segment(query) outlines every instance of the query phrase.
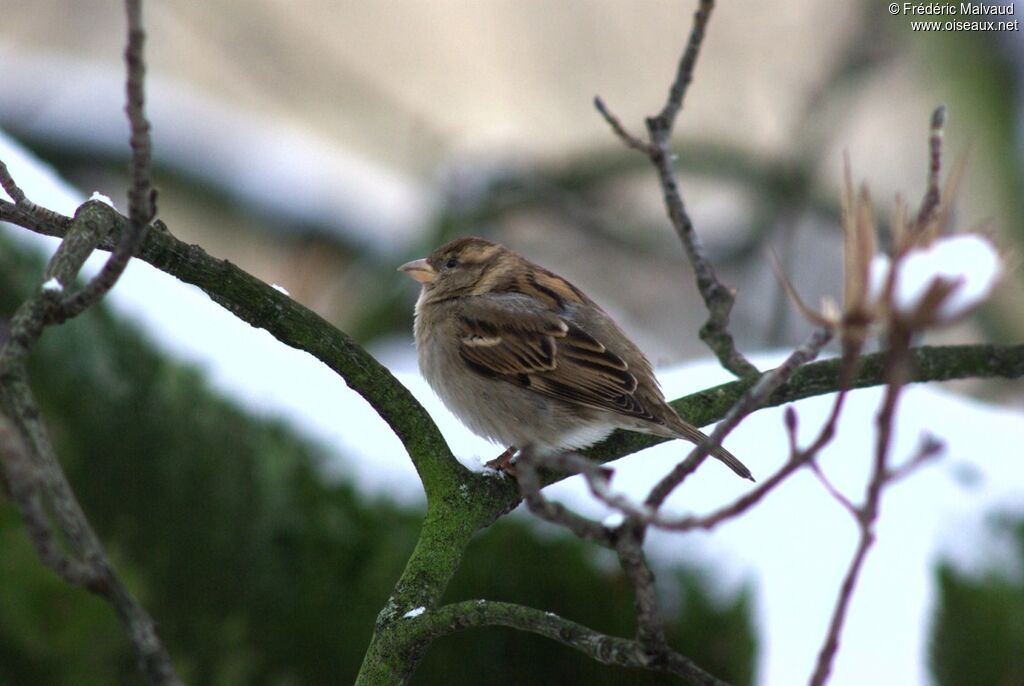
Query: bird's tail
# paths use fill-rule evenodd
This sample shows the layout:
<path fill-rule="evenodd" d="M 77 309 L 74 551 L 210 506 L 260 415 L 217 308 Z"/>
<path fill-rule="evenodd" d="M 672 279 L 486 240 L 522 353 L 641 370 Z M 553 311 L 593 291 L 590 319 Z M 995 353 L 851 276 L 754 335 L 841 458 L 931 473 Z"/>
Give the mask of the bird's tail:
<path fill-rule="evenodd" d="M 720 460 L 742 478 L 755 481 L 750 471 L 742 462 L 723 447 L 719 446 L 710 454 Z M 678 422 L 672 421 L 669 427 L 680 437 L 697 445 L 708 437 L 703 432 L 679 418 Z"/>

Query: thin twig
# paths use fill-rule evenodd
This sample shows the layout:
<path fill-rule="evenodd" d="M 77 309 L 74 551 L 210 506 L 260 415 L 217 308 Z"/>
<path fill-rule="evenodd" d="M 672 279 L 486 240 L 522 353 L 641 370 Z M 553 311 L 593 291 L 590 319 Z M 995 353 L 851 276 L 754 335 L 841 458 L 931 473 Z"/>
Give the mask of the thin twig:
<path fill-rule="evenodd" d="M 839 380 L 839 390 L 834 401 L 829 415 L 814 441 L 806 448 L 802 450 L 798 449 L 797 438 L 797 415 L 791 406 L 787 407 L 784 417 L 790 448 L 790 457 L 784 465 L 757 487 L 732 503 L 704 517 L 690 517 L 672 521 L 656 522 L 659 528 L 681 531 L 696 529 L 710 530 L 719 524 L 735 517 L 750 509 L 787 477 L 801 467 L 807 464 L 814 465 L 814 460 L 818 454 L 833 438 L 858 360 L 857 355 L 846 355 L 838 372 Z"/>
<path fill-rule="evenodd" d="M 914 226 L 917 232 L 922 231 L 932 219 L 941 201 L 941 174 L 944 130 L 946 111 L 945 105 L 940 105 L 933 112 L 931 120 L 929 143 L 929 164 L 927 189 L 922 201 Z"/>
<path fill-rule="evenodd" d="M 683 482 L 744 418 L 757 409 L 803 364 L 814 359 L 831 338 L 833 332 L 826 327 L 817 330 L 777 368 L 764 374 L 734 405 L 706 439 L 696 446 L 684 460 L 654 486 L 644 503 L 651 509 L 658 509 L 674 489 Z"/>
<path fill-rule="evenodd" d="M 26 195 L 12 177 L 5 163 L 0 160 L 0 185 L 7 193 L 12 200 L 18 205 L 24 204 L 27 200 Z"/>
<path fill-rule="evenodd" d="M 29 199 L 14 179 L 5 163 L 0 160 L 0 185 L 8 194 L 14 202 L 12 214 L 16 216 L 22 216 L 40 225 L 51 223 L 59 224 L 65 217 L 51 210 L 38 206 Z M 5 201 L 0 200 L 3 205 L 11 205 Z"/>
<path fill-rule="evenodd" d="M 680 193 L 669 153 L 662 149 L 653 159 L 658 172 L 669 217 L 693 267 L 697 286 L 710 315 L 699 331 L 699 337 L 715 353 L 723 367 L 739 377 L 748 377 L 758 374 L 758 369 L 738 351 L 729 328 L 730 317 L 735 301 L 735 292 L 721 283 L 716 274 L 710 259 L 687 211 Z"/>
<path fill-rule="evenodd" d="M 520 454 L 516 463 L 516 477 L 522 497 L 531 511 L 547 521 L 565 527 L 578 537 L 611 548 L 615 547 L 615 536 L 607 529 L 600 524 L 576 513 L 560 504 L 549 501 L 541 492 L 542 484 L 538 471 L 542 464 L 541 460 L 532 449 L 526 448 Z"/>
<path fill-rule="evenodd" d="M 124 55 L 127 70 L 125 111 L 130 124 L 130 145 L 132 153 L 131 168 L 131 184 L 128 196 L 129 202 L 129 217 L 133 224 L 140 227 L 147 225 L 156 214 L 155 195 L 151 182 L 152 146 L 150 131 L 151 127 L 145 113 L 145 82 L 146 70 L 144 58 L 144 48 L 146 36 L 141 13 L 141 0 L 126 0 L 126 11 L 128 23 L 128 40 Z"/>
<path fill-rule="evenodd" d="M 654 575 L 643 551 L 643 544 L 646 528 L 642 522 L 637 520 L 628 520 L 616 533 L 615 549 L 622 569 L 633 585 L 635 601 L 635 614 L 637 622 L 636 635 L 637 639 L 652 655 L 667 652 L 668 648 L 660 615 Z"/>
<path fill-rule="evenodd" d="M 832 662 L 838 647 L 838 640 L 853 591 L 868 551 L 874 540 L 874 536 L 871 528 L 861 528 L 857 548 L 844 576 L 836 605 L 833 611 L 825 641 L 819 653 L 815 671 L 810 680 L 811 686 L 821 686 L 826 683 L 830 673 Z"/>
<path fill-rule="evenodd" d="M 863 503 L 856 507 L 834 489 L 830 490 L 837 496 L 837 500 L 853 515 L 859 530 L 858 544 L 843 579 L 824 640 L 818 654 L 815 667 L 809 682 L 810 686 L 823 686 L 828 680 L 839 644 L 839 640 L 858 579 L 869 550 L 875 539 L 874 527 L 878 518 L 882 493 L 891 474 L 888 464 L 890 458 L 896 410 L 901 392 L 907 382 L 908 374 L 910 333 L 895 329 L 890 336 L 890 353 L 887 365 L 887 382 L 886 391 L 876 422 L 878 427 L 872 470 Z"/>
<path fill-rule="evenodd" d="M 805 465 L 818 469 L 813 459 L 834 437 L 835 429 L 859 360 L 857 354 L 851 349 L 839 371 L 840 387 L 829 415 L 814 441 L 802 450 L 798 448 L 796 435 L 797 415 L 791 406 L 785 409 L 785 421 L 790 447 L 790 457 L 785 464 L 756 487 L 733 502 L 709 514 L 701 516 L 690 515 L 678 517 L 667 515 L 659 509 L 633 503 L 627 496 L 611 491 L 607 474 L 596 472 L 597 466 L 582 455 L 570 463 L 578 472 L 582 472 L 593 495 L 607 505 L 648 526 L 664 530 L 680 532 L 702 529 L 709 530 L 744 513 L 757 504 L 791 474 Z"/>
<path fill-rule="evenodd" d="M 917 451 L 910 459 L 897 467 L 890 470 L 886 478 L 889 485 L 894 484 L 909 476 L 927 463 L 940 456 L 945 446 L 942 441 L 931 435 L 926 435 L 922 439 Z"/>
<path fill-rule="evenodd" d="M 136 653 L 140 668 L 150 686 L 182 686 L 168 654 L 158 637 L 155 622 L 130 593 L 111 565 L 101 542 L 85 516 L 60 466 L 41 420 L 41 413 L 24 378 L 24 357 L 15 368 L 8 367 L 2 370 L 0 389 L 0 406 L 14 413 L 11 421 L 4 421 L 0 431 L 0 454 L 7 484 L 42 561 L 69 582 L 80 586 L 104 598 L 116 612 Z M 51 512 L 61 535 L 61 540 L 70 549 L 71 555 L 66 554 L 56 541 L 47 511 Z"/>
<path fill-rule="evenodd" d="M 595 107 L 605 120 L 615 134 L 627 147 L 641 152 L 648 156 L 652 155 L 654 151 L 650 144 L 625 129 L 618 117 L 609 110 L 600 96 L 595 96 L 593 101 Z"/>
<path fill-rule="evenodd" d="M 636 638 L 651 657 L 669 652 L 659 611 L 654 575 L 643 552 L 646 523 L 643 518 L 636 517 L 613 529 L 582 516 L 557 503 L 547 500 L 540 491 L 541 483 L 538 472 L 541 462 L 532 449 L 525 449 L 517 461 L 517 478 L 523 497 L 531 511 L 547 521 L 565 527 L 579 537 L 615 550 L 624 573 L 634 587 L 637 626 Z M 594 463 L 575 453 L 566 453 L 561 455 L 543 458 L 544 467 L 582 472 L 592 488 L 599 488 L 597 484 L 608 480 L 608 474 Z"/>
<path fill-rule="evenodd" d="M 113 222 L 99 203 L 85 203 L 69 226 L 55 220 L 54 225 L 66 228 L 67 235 L 45 269 L 44 280 L 57 279 L 59 288 L 44 286 L 36 290 L 13 315 L 9 334 L 0 346 L 0 406 L 12 419 L 0 418 L 0 452 L 6 485 L 21 514 L 40 559 L 68 582 L 82 587 L 106 599 L 122 622 L 147 682 L 154 686 L 181 686 L 169 656 L 157 635 L 154 621 L 127 589 L 110 564 L 104 548 L 77 501 L 59 463 L 27 380 L 26 361 L 29 351 L 46 326 L 72 318 L 98 302 L 117 281 L 129 259 L 143 243 L 146 228 L 153 215 L 152 193 L 148 190 L 150 158 L 148 127 L 142 109 L 144 66 L 142 60 L 143 33 L 139 0 L 126 0 L 129 34 L 126 56 L 128 64 L 128 113 L 132 131 L 133 169 L 130 222 L 100 273 L 79 291 L 72 290 L 80 268 Z M 57 216 L 30 203 L 4 166 L 0 171 L 0 182 L 15 201 L 16 208 L 29 214 L 36 222 L 47 223 Z M 55 527 L 61 532 L 60 543 L 54 535 Z M 135 202 L 143 194 L 149 201 Z"/>
<path fill-rule="evenodd" d="M 660 132 L 666 140 L 670 137 L 675 120 L 683 105 L 684 99 L 691 81 L 711 13 L 714 8 L 714 0 L 701 0 L 698 8 L 695 12 L 690 35 L 685 49 L 678 64 L 676 76 L 671 85 L 666 103 L 659 114 L 652 118 L 656 123 L 648 122 L 648 126 Z"/>
<path fill-rule="evenodd" d="M 103 597 L 109 602 L 121 620 L 138 657 L 140 668 L 153 686 L 176 686 L 181 684 L 165 649 L 157 637 L 153 620 L 131 595 L 110 565 L 102 544 L 86 518 L 58 461 L 48 434 L 41 420 L 42 415 L 27 383 L 26 360 L 32 347 L 61 304 L 56 292 L 39 287 L 16 311 L 11 320 L 10 332 L 0 347 L 0 406 L 10 419 L 3 428 L 3 445 L 0 449 L 6 481 L 42 561 L 67 580 Z M 87 222 L 73 223 L 63 246 L 50 260 L 45 272 L 62 283 L 72 283 L 78 270 L 100 237 Z M 71 556 L 64 552 L 56 541 L 47 511 L 51 513 L 63 543 L 69 548 Z"/>
<path fill-rule="evenodd" d="M 43 563 L 68 583 L 83 587 L 90 587 L 96 584 L 97 578 L 93 566 L 69 556 L 55 539 L 51 523 L 43 501 L 43 495 L 46 484 L 46 476 L 32 458 L 24 440 L 10 419 L 0 413 L 0 460 L 9 488 L 10 497 L 18 509 L 37 554 Z"/>
<path fill-rule="evenodd" d="M 648 662 L 669 660 L 669 650 L 659 612 L 654 575 L 643 552 L 645 525 L 639 518 L 628 521 L 614 530 L 578 514 L 560 504 L 549 501 L 541 492 L 541 481 L 539 477 L 540 458 L 530 449 L 524 449 L 520 455 L 516 464 L 518 482 L 523 498 L 532 512 L 549 522 L 566 528 L 578 537 L 615 550 L 624 573 L 634 587 L 637 626 L 636 633 L 637 641 L 643 648 Z M 569 453 L 552 458 L 544 458 L 545 466 L 553 464 L 558 468 L 581 467 L 589 482 L 607 478 L 598 467 L 581 456 Z"/>
<path fill-rule="evenodd" d="M 700 331 L 700 337 L 717 356 L 723 367 L 740 377 L 751 377 L 759 372 L 736 348 L 728 323 L 735 300 L 735 293 L 719 281 L 702 242 L 686 209 L 677 181 L 669 145 L 676 118 L 683 105 L 693 74 L 714 5 L 714 0 L 701 0 L 695 14 L 688 42 L 681 56 L 666 102 L 658 114 L 646 119 L 648 142 L 626 130 L 617 116 L 613 114 L 600 97 L 595 97 L 594 102 L 596 108 L 618 138 L 628 147 L 644 153 L 651 161 L 657 171 L 668 216 L 683 246 L 694 272 L 698 289 L 710 315 Z"/>
<path fill-rule="evenodd" d="M 748 510 L 759 502 L 786 478 L 808 461 L 809 455 L 800 455 L 794 450 L 793 457 L 768 478 L 760 482 L 756 487 L 733 502 L 707 515 L 701 516 L 688 515 L 684 516 L 673 516 L 639 503 L 635 503 L 627 495 L 611 491 L 607 475 L 592 470 L 582 471 L 590 491 L 595 498 L 638 523 L 662 530 L 681 532 L 700 529 L 709 530 L 728 520 L 736 517 Z M 585 461 L 597 469 L 594 462 L 580 455 L 578 460 Z"/>
<path fill-rule="evenodd" d="M 816 462 L 811 462 L 810 467 L 812 472 L 831 497 L 835 500 L 856 519 L 859 515 L 858 509 L 828 478 Z"/>
<path fill-rule="evenodd" d="M 19 366 L 46 326 L 61 319 L 62 305 L 62 291 L 40 289 L 19 306 L 11 318 L 9 335 L 0 348 L 0 375 L 4 375 Z M 102 228 L 98 225 L 103 222 L 104 213 L 114 211 L 102 203 L 94 202 L 81 206 L 65 234 L 64 239 L 47 264 L 44 271 L 43 280 L 56 279 L 64 290 L 74 283 L 81 267 L 102 237 Z"/>
<path fill-rule="evenodd" d="M 128 25 L 128 40 L 124 55 L 127 69 L 125 110 L 130 124 L 131 170 L 131 184 L 128 195 L 129 207 L 129 226 L 115 250 L 111 253 L 103 267 L 85 286 L 66 299 L 62 308 L 62 316 L 66 318 L 74 317 L 98 302 L 117 282 L 130 260 L 142 245 L 150 223 L 156 215 L 156 194 L 151 181 L 152 144 L 150 134 L 150 125 L 145 114 L 145 72 L 144 49 L 146 34 L 142 23 L 141 0 L 125 0 Z"/>

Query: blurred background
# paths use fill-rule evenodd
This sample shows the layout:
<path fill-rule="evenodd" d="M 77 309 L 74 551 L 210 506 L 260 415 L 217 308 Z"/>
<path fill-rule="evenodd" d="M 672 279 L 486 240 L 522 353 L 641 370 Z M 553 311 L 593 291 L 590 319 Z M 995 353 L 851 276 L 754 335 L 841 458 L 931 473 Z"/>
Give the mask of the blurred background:
<path fill-rule="evenodd" d="M 174 234 L 275 284 L 349 333 L 397 371 L 415 371 L 410 332 L 415 289 L 394 267 L 468 232 L 504 242 L 576 283 L 607 308 L 661 367 L 708 356 L 696 335 L 705 315 L 648 161 L 621 145 L 592 107 L 598 94 L 634 133 L 662 104 L 690 26 L 694 1 L 628 0 L 366 2 L 166 0 L 147 4 L 149 91 L 160 213 Z M 306 684 L 351 682 L 375 618 L 415 539 L 419 501 L 368 496 L 333 465 L 339 451 L 228 397 L 165 336 L 106 309 L 47 336 L 35 359 L 35 382 L 75 485 L 118 562 L 160 623 L 184 676 L 193 684 Z M 838 188 L 844 151 L 849 151 L 855 181 L 867 181 L 883 219 L 897 193 L 916 205 L 926 186 L 928 118 L 936 104 L 947 104 L 946 169 L 959 154 L 968 156 L 954 223 L 963 229 L 984 225 L 1013 256 L 1024 238 L 1024 36 L 1019 32 L 919 32 L 879 1 L 736 0 L 717 7 L 675 137 L 684 199 L 723 281 L 739 290 L 732 328 L 743 351 L 773 350 L 793 345 L 808 332 L 770 273 L 768 253 L 774 251 L 808 303 L 839 290 Z M 97 189 L 125 209 L 127 126 L 122 113 L 124 18 L 116 1 L 6 2 L 0 33 L 0 127 L 86 194 Z M 13 507 L 0 503 L 0 684 L 138 683 L 125 642 L 107 607 L 58 582 L 35 561 Z M 1023 683 L 1024 527 L 1013 517 L 991 514 L 1018 557 L 965 570 L 939 558 L 932 563 L 939 596 L 926 623 L 931 649 L 922 670 L 933 683 Z M 605 630 L 629 634 L 630 602 L 623 579 L 589 549 L 518 517 L 484 534 L 448 596 L 527 601 Z M 662 683 L 658 677 L 606 670 L 540 640 L 496 630 L 448 638 L 433 649 L 414 683 L 602 683 Z M 723 593 L 698 566 L 679 563 L 662 575 L 676 600 L 670 626 L 680 650 L 725 679 L 755 684 L 761 659 L 750 584 Z M 924 342 L 1020 341 L 1024 336 L 1024 283 L 1014 270 L 978 315 Z M 0 233 L 0 316 L 9 317 L 43 259 Z M 950 388 L 1019 413 L 1024 397 L 1019 382 L 961 382 Z M 994 667 L 990 680 L 978 680 L 976 663 Z"/>

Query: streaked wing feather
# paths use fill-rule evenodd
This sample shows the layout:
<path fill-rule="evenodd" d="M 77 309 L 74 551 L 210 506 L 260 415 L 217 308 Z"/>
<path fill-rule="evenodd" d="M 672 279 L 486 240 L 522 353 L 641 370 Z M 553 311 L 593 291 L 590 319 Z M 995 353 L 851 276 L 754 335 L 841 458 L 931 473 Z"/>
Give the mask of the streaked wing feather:
<path fill-rule="evenodd" d="M 519 375 L 555 369 L 555 336 L 565 336 L 566 326 L 560 319 L 535 316 L 524 316 L 521 312 L 514 316 L 495 317 L 493 312 L 483 310 L 465 314 L 460 317 L 460 353 L 463 359 L 478 371 L 490 376 Z"/>
<path fill-rule="evenodd" d="M 464 361 L 478 373 L 506 381 L 558 399 L 649 420 L 656 419 L 634 395 L 639 383 L 625 361 L 584 330 L 548 311 L 533 311 L 520 307 L 502 307 L 500 303 L 467 309 L 460 317 L 460 353 Z"/>

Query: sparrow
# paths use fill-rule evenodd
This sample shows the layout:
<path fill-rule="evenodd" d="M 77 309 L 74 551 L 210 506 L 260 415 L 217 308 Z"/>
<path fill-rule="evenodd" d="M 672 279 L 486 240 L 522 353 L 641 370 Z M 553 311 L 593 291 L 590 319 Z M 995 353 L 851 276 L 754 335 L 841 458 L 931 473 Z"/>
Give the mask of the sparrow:
<path fill-rule="evenodd" d="M 570 282 L 500 244 L 476 237 L 462 237 L 443 245 L 426 258 L 405 263 L 398 269 L 423 285 L 415 309 L 414 335 L 420 369 L 427 382 L 450 410 L 473 432 L 508 448 L 502 467 L 517 449 L 528 448 L 543 456 L 591 446 L 619 428 L 698 443 L 707 436 L 685 420 L 666 402 L 647 358 L 603 309 Z M 711 453 L 743 478 L 753 480 L 749 468 L 721 446 Z"/>

